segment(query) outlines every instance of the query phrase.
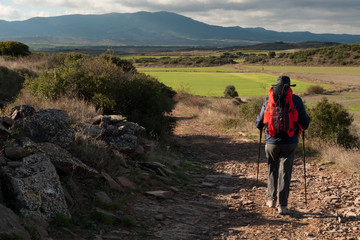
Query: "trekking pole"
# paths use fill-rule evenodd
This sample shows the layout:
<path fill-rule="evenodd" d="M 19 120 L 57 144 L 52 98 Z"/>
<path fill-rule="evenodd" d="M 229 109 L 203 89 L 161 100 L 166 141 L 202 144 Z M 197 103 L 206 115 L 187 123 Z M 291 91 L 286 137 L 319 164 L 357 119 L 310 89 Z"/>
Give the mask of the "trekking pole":
<path fill-rule="evenodd" d="M 305 131 L 302 132 L 303 144 L 303 154 L 304 174 L 305 190 L 305 204 L 307 208 L 307 188 L 306 184 L 307 186 L 306 181 L 306 167 L 305 152 Z"/>
<path fill-rule="evenodd" d="M 260 129 L 260 136 L 259 143 L 258 156 L 257 167 L 257 171 L 256 186 L 258 182 L 259 168 L 260 161 L 261 149 L 261 145 L 262 133 L 262 129 Z"/>

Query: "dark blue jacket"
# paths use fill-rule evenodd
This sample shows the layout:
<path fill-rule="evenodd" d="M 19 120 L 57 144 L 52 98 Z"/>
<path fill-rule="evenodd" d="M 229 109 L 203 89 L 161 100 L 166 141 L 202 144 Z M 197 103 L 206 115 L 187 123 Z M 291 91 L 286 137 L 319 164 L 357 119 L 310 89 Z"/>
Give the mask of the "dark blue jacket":
<path fill-rule="evenodd" d="M 307 129 L 309 125 L 310 121 L 310 117 L 307 115 L 302 99 L 298 96 L 294 94 L 293 97 L 293 102 L 299 114 L 298 119 L 298 123 L 302 126 L 303 130 Z M 265 137 L 265 142 L 271 144 L 297 144 L 298 142 L 298 135 L 295 135 L 292 137 L 284 139 L 273 137 L 269 135 L 266 132 Z M 268 99 L 269 97 L 268 96 L 265 100 L 261 110 L 256 120 L 256 127 L 259 129 L 263 129 L 265 125 L 264 124 L 263 122 L 265 109 L 268 103 Z"/>

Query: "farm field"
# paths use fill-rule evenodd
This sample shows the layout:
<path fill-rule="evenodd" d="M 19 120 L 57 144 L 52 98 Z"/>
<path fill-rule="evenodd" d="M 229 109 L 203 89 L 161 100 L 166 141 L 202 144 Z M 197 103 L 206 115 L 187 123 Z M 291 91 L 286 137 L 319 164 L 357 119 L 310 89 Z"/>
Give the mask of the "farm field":
<path fill-rule="evenodd" d="M 177 90 L 184 89 L 193 94 L 202 96 L 219 97 L 223 97 L 225 88 L 228 85 L 234 85 L 239 94 L 240 97 L 249 97 L 266 95 L 271 85 L 276 83 L 277 75 L 265 73 L 253 72 L 244 72 L 241 70 L 229 67 L 205 67 L 201 68 L 138 68 L 139 71 L 157 78 L 166 85 L 171 87 Z M 305 92 L 308 87 L 315 84 L 308 82 L 301 82 L 296 79 L 292 79 L 292 83 L 297 84 L 296 91 L 298 93 Z M 326 88 L 330 88 L 330 86 L 322 85 Z"/>

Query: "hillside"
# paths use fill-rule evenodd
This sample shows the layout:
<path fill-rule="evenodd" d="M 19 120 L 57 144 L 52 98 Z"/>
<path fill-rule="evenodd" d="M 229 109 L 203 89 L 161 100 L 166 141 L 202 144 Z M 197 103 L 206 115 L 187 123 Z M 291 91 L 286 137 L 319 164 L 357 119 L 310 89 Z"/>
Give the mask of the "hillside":
<path fill-rule="evenodd" d="M 62 45 L 93 46 L 98 45 L 107 46 L 132 45 L 139 46 L 143 45 L 168 46 L 178 45 L 185 46 L 225 46 L 248 45 L 261 42 L 275 42 L 280 41 L 293 42 L 316 41 L 346 43 L 355 43 L 360 42 L 360 35 L 338 34 L 315 34 L 308 32 L 279 32 L 258 28 L 224 27 L 206 24 L 178 14 L 167 12 L 139 12 L 135 13 L 115 13 L 99 15 L 69 15 L 53 17 L 41 17 L 33 18 L 23 21 L 0 21 L 0 40 L 14 40 L 21 41 L 32 46 L 40 46 L 44 47 L 49 46 Z"/>

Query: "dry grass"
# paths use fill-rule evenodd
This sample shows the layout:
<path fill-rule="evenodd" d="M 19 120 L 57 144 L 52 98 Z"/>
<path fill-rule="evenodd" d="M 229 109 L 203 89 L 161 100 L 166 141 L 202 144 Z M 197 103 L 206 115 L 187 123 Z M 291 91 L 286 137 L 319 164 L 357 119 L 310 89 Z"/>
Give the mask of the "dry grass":
<path fill-rule="evenodd" d="M 48 69 L 49 67 L 49 58 L 44 56 L 30 55 L 32 56 L 16 58 L 4 56 L 0 56 L 0 65 L 12 70 L 26 69 L 36 73 L 40 72 L 41 70 Z"/>
<path fill-rule="evenodd" d="M 360 154 L 359 150 L 355 149 L 345 149 L 340 146 L 323 146 L 320 150 L 321 160 L 326 163 L 332 163 L 337 165 L 348 170 L 349 171 L 356 172 L 360 171 Z"/>
<path fill-rule="evenodd" d="M 52 100 L 48 99 L 44 100 L 37 99 L 28 92 L 22 91 L 16 100 L 13 104 L 9 106 L 10 110 L 13 106 L 20 105 L 28 105 L 33 107 L 36 109 L 42 109 L 53 108 L 65 111 L 67 112 L 70 118 L 71 123 L 75 123 L 86 122 L 96 116 L 101 114 L 102 111 L 96 110 L 95 106 L 83 100 L 66 98 L 67 97 L 62 97 L 56 100 Z"/>
<path fill-rule="evenodd" d="M 177 100 L 179 101 L 175 110 L 182 113 L 178 114 L 185 117 L 194 118 L 203 123 L 207 125 L 212 125 L 216 127 L 221 128 L 227 131 L 237 132 L 239 131 L 248 133 L 249 136 L 255 134 L 256 130 L 254 123 L 248 121 L 244 119 L 239 116 L 239 107 L 233 103 L 233 99 L 215 98 L 203 97 L 186 94 L 182 93 Z"/>

